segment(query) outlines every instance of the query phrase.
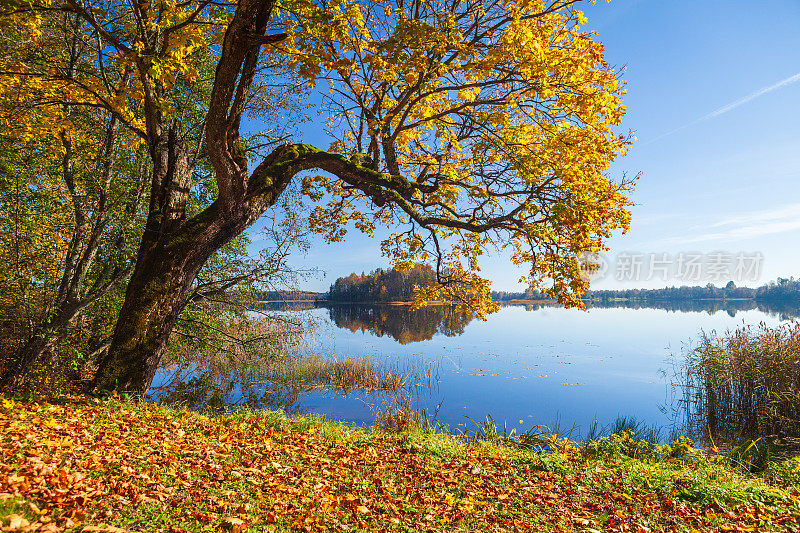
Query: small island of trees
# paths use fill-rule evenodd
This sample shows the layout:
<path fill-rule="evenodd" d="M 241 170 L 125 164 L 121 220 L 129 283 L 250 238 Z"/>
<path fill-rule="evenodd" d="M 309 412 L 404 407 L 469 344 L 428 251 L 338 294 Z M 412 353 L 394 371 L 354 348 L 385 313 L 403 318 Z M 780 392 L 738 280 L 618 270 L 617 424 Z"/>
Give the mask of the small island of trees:
<path fill-rule="evenodd" d="M 374 270 L 368 274 L 363 273 L 359 274 L 353 273 L 346 277 L 339 278 L 331 285 L 327 300 L 337 302 L 407 302 L 413 300 L 414 286 L 429 287 L 435 284 L 436 274 L 433 268 L 428 265 L 417 263 L 409 270 L 405 271 L 394 268 L 387 270 L 380 268 Z"/>

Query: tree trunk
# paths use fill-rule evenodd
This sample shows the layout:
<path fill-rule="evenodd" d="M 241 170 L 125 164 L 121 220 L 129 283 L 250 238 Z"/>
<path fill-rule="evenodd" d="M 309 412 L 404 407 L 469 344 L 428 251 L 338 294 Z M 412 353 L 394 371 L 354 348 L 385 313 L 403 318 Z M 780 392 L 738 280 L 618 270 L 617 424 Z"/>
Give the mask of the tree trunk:
<path fill-rule="evenodd" d="M 148 391 L 173 327 L 184 306 L 196 276 L 212 254 L 252 224 L 269 206 L 273 205 L 288 183 L 290 178 L 260 183 L 250 191 L 247 176 L 247 159 L 239 144 L 239 125 L 245 99 L 253 80 L 261 44 L 275 0 L 245 0 L 239 3 L 226 31 L 210 100 L 206 123 L 206 141 L 220 194 L 215 202 L 201 213 L 186 221 L 186 205 L 191 185 L 191 165 L 186 144 L 175 121 L 168 127 L 158 97 L 163 91 L 162 83 L 151 78 L 145 63 L 138 66 L 145 96 L 144 110 L 149 149 L 153 164 L 148 217 L 136 262 L 107 356 L 102 361 L 95 380 L 96 389 L 134 392 L 143 395 Z M 158 40 L 146 35 L 145 40 L 153 51 L 158 49 Z"/>
<path fill-rule="evenodd" d="M 379 195 L 374 183 L 383 177 L 378 172 L 355 165 L 343 156 L 329 153 L 301 144 L 279 147 L 259 165 L 248 179 L 247 187 L 234 204 L 228 203 L 219 198 L 203 212 L 185 221 L 185 198 L 180 201 L 177 191 L 185 190 L 184 179 L 188 180 L 188 171 L 168 172 L 169 178 L 151 192 L 151 209 L 137 260 L 118 319 L 113 339 L 106 358 L 101 363 L 95 383 L 97 390 L 133 392 L 142 395 L 147 393 L 174 325 L 187 300 L 193 283 L 204 264 L 214 253 L 253 224 L 264 212 L 276 203 L 296 173 L 311 169 L 322 169 L 360 186 L 365 193 Z M 170 147 L 169 152 L 182 153 L 178 145 Z M 169 190 L 160 192 L 162 187 Z"/>
<path fill-rule="evenodd" d="M 117 322 L 112 342 L 107 355 L 102 361 L 98 370 L 96 385 L 100 390 L 117 390 L 146 392 L 153 377 L 170 332 L 181 310 L 183 298 L 191 284 L 193 265 L 179 265 L 162 251 L 155 251 L 145 255 L 142 262 L 138 263 L 128 285 L 124 303 Z"/>
<path fill-rule="evenodd" d="M 156 243 L 143 241 L 134 271 L 128 284 L 124 302 L 119 315 L 111 345 L 105 358 L 101 361 L 95 382 L 96 389 L 103 391 L 126 391 L 143 395 L 147 393 L 175 323 L 185 305 L 193 283 L 204 264 L 215 252 L 244 230 L 249 224 L 227 222 L 219 215 L 216 203 L 184 224 L 172 236 L 164 236 Z"/>
<path fill-rule="evenodd" d="M 260 45 L 281 41 L 286 35 L 267 36 L 267 26 L 275 0 L 240 0 L 224 35 L 205 122 L 205 144 L 219 191 L 216 200 L 201 213 L 186 220 L 186 204 L 191 184 L 191 165 L 185 138 L 181 134 L 178 120 L 167 125 L 158 97 L 163 91 L 157 80 L 153 80 L 144 64 L 139 67 L 145 98 L 144 110 L 148 144 L 153 165 L 148 217 L 135 265 L 108 354 L 101 363 L 95 382 L 100 391 L 126 391 L 144 395 L 149 389 L 172 329 L 188 298 L 193 282 L 206 261 L 219 249 L 250 226 L 277 201 L 295 174 L 311 168 L 321 168 L 335 173 L 344 167 L 366 174 L 372 181 L 363 187 L 369 192 L 386 180 L 376 172 L 359 167 L 341 156 L 328 154 L 304 145 L 288 145 L 276 148 L 250 175 L 247 157 L 241 145 L 239 125 L 257 69 Z M 149 45 L 155 51 L 157 42 Z"/>

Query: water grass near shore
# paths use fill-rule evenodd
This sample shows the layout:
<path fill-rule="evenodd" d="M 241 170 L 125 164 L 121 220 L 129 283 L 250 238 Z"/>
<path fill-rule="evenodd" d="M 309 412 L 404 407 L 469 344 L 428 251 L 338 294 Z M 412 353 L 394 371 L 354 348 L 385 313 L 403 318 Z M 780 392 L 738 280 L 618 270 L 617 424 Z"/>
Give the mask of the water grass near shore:
<path fill-rule="evenodd" d="M 429 383 L 431 378 L 431 365 L 422 365 L 418 368 L 402 368 L 398 365 L 393 366 L 379 363 L 371 358 L 358 356 L 344 357 L 336 357 L 314 354 L 305 354 L 278 365 L 274 365 L 264 373 L 263 380 L 272 384 L 304 390 L 320 388 L 331 388 L 345 393 L 352 390 L 394 392 L 408 389 L 419 383 Z"/>
<path fill-rule="evenodd" d="M 686 374 L 684 378 L 690 426 L 695 434 L 707 440 L 710 445 L 726 443 L 749 442 L 760 437 L 760 447 L 767 443 L 773 450 L 783 449 L 787 454 L 800 452 L 800 322 L 794 321 L 770 328 L 763 323 L 756 327 L 742 326 L 732 331 L 703 333 L 697 347 L 687 354 Z"/>
<path fill-rule="evenodd" d="M 181 409 L 109 399 L 67 398 L 59 401 L 36 402 L 2 398 L 0 406 L 0 523 L 5 530 L 52 532 L 67 531 L 383 531 L 579 531 L 589 533 L 601 531 L 784 531 L 797 529 L 800 518 L 800 462 L 790 461 L 773 465 L 759 477 L 741 472 L 718 458 L 699 452 L 687 439 L 638 458 L 624 453 L 631 436 L 609 436 L 583 447 L 567 441 L 545 453 L 479 441 L 467 442 L 429 430 L 395 433 L 342 426 L 311 417 L 290 418 L 273 411 L 240 411 L 212 417 Z"/>

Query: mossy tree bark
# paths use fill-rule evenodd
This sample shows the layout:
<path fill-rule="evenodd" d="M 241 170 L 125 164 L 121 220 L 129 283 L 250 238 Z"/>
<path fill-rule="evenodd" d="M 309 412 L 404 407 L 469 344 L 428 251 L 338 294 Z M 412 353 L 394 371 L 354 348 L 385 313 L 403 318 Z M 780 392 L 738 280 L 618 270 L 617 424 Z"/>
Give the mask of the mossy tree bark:
<path fill-rule="evenodd" d="M 136 267 L 127 288 L 126 297 L 117 322 L 113 340 L 107 356 L 101 363 L 96 384 L 100 390 L 115 390 L 145 393 L 149 387 L 173 327 L 186 302 L 193 283 L 201 268 L 213 253 L 240 233 L 247 227 L 242 219 L 232 222 L 219 218 L 218 205 L 215 203 L 171 234 L 160 238 L 143 240 Z"/>

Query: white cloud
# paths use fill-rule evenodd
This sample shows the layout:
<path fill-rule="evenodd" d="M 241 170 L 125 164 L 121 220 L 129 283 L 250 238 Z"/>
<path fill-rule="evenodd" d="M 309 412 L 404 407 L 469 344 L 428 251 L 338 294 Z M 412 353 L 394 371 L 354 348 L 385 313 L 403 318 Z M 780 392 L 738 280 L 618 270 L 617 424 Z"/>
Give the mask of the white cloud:
<path fill-rule="evenodd" d="M 800 203 L 796 203 L 772 209 L 765 210 L 747 213 L 722 220 L 706 227 L 722 227 L 731 225 L 754 224 L 765 222 L 779 221 L 782 219 L 792 219 L 800 217 Z"/>
<path fill-rule="evenodd" d="M 800 204 L 795 203 L 772 209 L 745 213 L 735 216 L 730 216 L 726 218 L 705 226 L 705 228 L 729 228 L 719 231 L 715 231 L 666 239 L 660 243 L 664 245 L 698 243 L 711 241 L 722 242 L 739 241 L 774 234 L 792 231 L 800 229 Z"/>

